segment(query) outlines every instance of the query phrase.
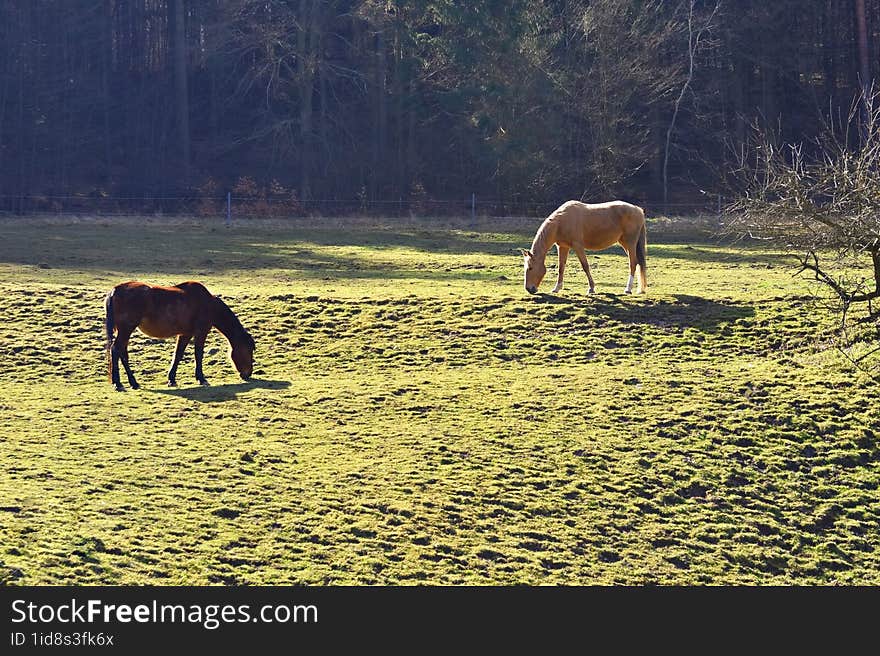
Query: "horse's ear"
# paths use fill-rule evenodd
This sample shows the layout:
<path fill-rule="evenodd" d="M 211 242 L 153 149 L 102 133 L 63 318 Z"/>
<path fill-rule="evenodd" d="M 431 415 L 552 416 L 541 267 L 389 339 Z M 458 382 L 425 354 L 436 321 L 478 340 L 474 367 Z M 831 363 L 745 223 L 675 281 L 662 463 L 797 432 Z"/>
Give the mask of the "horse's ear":
<path fill-rule="evenodd" d="M 523 257 L 532 257 L 532 253 L 528 250 L 520 248 L 520 251 Z"/>

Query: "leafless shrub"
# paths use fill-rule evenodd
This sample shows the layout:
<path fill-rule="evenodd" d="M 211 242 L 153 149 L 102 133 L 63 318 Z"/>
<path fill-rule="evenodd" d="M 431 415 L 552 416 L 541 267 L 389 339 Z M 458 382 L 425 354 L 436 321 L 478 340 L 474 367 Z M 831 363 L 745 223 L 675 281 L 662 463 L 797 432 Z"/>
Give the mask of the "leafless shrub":
<path fill-rule="evenodd" d="M 765 240 L 795 256 L 800 264 L 800 272 L 808 274 L 818 283 L 816 297 L 834 312 L 839 322 L 835 345 L 854 365 L 875 377 L 880 368 L 880 236 L 880 93 L 873 92 L 855 102 L 843 126 L 827 126 L 820 137 L 811 143 L 779 144 L 772 134 L 755 129 L 752 144 L 740 154 L 740 165 L 736 177 L 739 187 L 738 199 L 727 207 L 728 231 L 744 238 Z"/>

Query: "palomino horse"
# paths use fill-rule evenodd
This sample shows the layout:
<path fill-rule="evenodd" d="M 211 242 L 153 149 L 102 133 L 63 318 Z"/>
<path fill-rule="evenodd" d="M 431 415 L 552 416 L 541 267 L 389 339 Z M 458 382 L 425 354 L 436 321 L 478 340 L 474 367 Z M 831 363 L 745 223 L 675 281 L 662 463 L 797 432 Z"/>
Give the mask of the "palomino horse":
<path fill-rule="evenodd" d="M 105 299 L 107 348 L 111 358 L 110 371 L 111 381 L 119 392 L 124 390 L 119 373 L 119 360 L 123 363 L 130 386 L 134 389 L 139 388 L 129 365 L 128 352 L 129 337 L 137 327 L 148 336 L 159 338 L 177 337 L 176 348 L 168 375 L 168 385 L 176 386 L 176 370 L 189 341 L 194 339 L 195 359 L 195 378 L 203 385 L 207 385 L 202 369 L 205 340 L 212 327 L 216 327 L 230 342 L 232 360 L 242 379 L 248 380 L 252 374 L 255 343 L 231 309 L 219 298 L 213 295 L 199 282 L 190 281 L 171 287 L 156 286 L 141 282 L 132 281 L 119 284 L 108 293 Z"/>
<path fill-rule="evenodd" d="M 640 207 L 620 201 L 591 204 L 571 200 L 564 203 L 543 222 L 536 233 L 530 250 L 521 249 L 524 260 L 524 283 L 526 291 L 535 294 L 546 273 L 545 257 L 552 245 L 557 243 L 558 255 L 558 267 L 557 282 L 552 292 L 559 292 L 563 287 L 563 275 L 570 248 L 575 250 L 589 281 L 589 292 L 596 290 L 584 250 L 603 250 L 618 242 L 629 255 L 630 273 L 624 293 L 631 293 L 637 265 L 640 273 L 638 292 L 643 293 L 647 290 L 646 271 L 646 227 L 644 211 Z"/>

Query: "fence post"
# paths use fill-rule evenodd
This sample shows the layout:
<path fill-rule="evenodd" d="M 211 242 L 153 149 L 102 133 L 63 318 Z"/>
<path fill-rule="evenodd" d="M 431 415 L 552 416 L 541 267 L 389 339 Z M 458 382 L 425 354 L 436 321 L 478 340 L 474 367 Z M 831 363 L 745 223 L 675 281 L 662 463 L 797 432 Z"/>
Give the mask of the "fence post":
<path fill-rule="evenodd" d="M 475 193 L 472 193 L 471 198 L 471 218 L 473 223 L 476 223 L 475 210 Z"/>
<path fill-rule="evenodd" d="M 227 192 L 227 204 L 226 221 L 228 225 L 231 221 L 231 192 Z"/>

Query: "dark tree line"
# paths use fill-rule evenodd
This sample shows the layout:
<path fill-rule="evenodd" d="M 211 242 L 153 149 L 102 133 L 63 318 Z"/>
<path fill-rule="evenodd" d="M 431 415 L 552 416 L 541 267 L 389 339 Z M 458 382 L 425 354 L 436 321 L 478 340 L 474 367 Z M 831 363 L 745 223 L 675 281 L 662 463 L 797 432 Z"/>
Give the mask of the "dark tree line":
<path fill-rule="evenodd" d="M 638 201 L 685 201 L 717 188 L 756 121 L 784 140 L 810 140 L 829 122 L 846 116 L 856 93 L 878 72 L 880 0 L 505 0 L 5 0 L 0 3 L 0 210 L 15 211 L 58 197 L 130 197 L 260 191 L 309 199 L 405 200 L 463 198 L 475 193 L 516 203 L 621 197 Z M 693 27 L 704 31 L 694 48 Z"/>

